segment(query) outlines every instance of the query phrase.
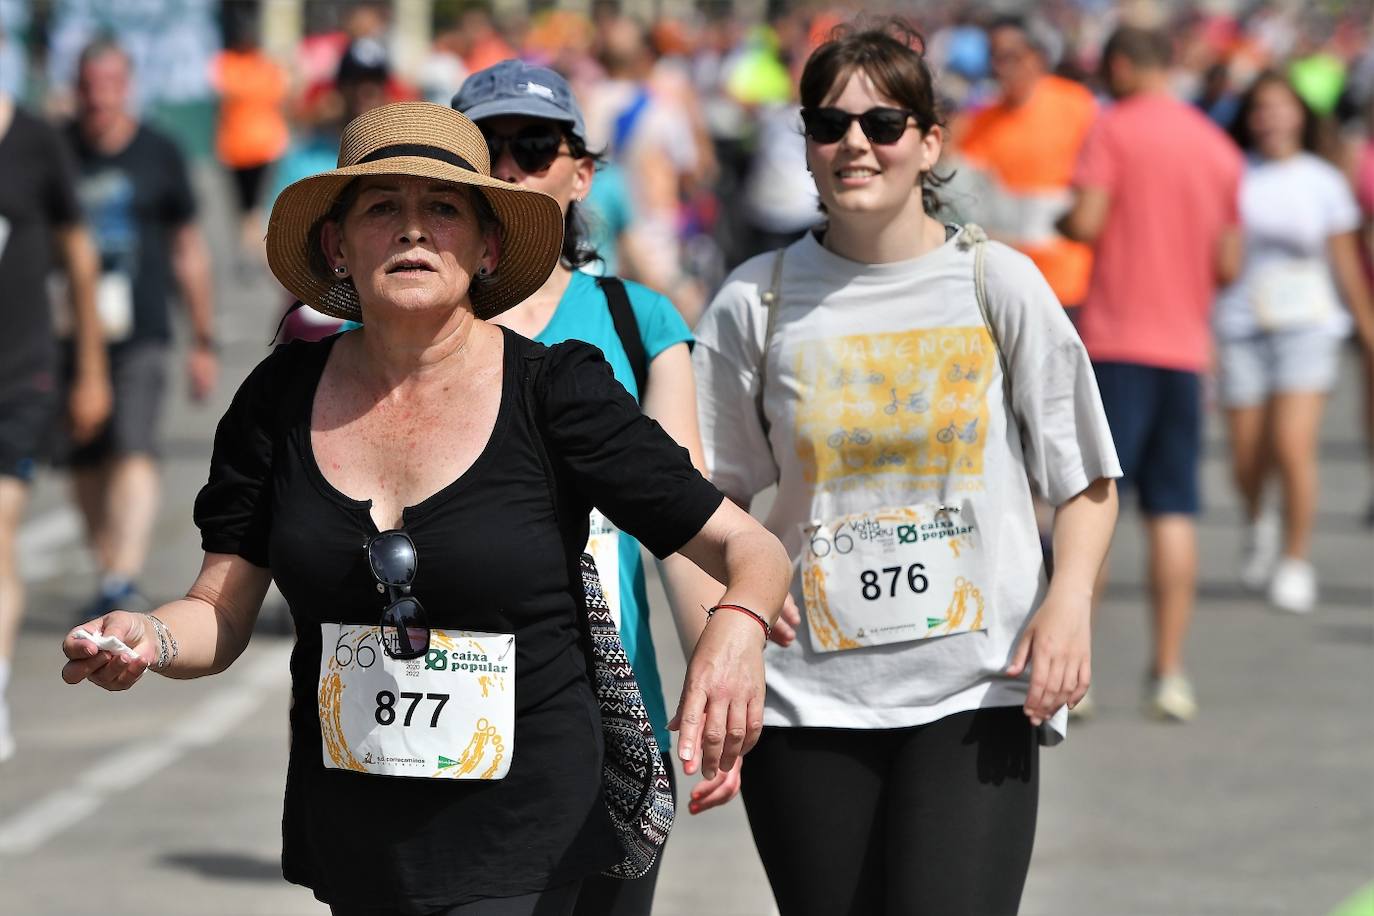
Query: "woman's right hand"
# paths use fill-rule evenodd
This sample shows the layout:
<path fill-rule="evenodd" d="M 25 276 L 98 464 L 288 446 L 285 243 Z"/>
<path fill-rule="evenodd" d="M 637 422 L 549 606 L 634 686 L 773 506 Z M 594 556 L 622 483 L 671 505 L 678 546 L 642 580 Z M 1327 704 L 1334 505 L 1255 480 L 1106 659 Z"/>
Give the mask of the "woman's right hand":
<path fill-rule="evenodd" d="M 109 691 L 125 690 L 135 684 L 157 658 L 156 638 L 146 615 L 122 611 L 113 612 L 75 628 L 63 639 L 62 650 L 68 661 L 60 673 L 67 684 L 76 684 L 85 679 Z M 90 640 L 74 635 L 77 629 L 83 629 L 93 635 L 116 636 L 133 650 L 138 658 L 132 658 L 124 653 L 100 649 Z"/>

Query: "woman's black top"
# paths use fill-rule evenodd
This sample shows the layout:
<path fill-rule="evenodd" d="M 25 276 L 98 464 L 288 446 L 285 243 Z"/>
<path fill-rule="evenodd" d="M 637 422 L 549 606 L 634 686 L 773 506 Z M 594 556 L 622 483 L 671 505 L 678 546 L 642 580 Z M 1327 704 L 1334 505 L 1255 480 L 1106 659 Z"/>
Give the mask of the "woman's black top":
<path fill-rule="evenodd" d="M 235 554 L 272 572 L 294 618 L 290 757 L 285 794 L 283 868 L 287 880 L 308 886 L 326 903 L 420 913 L 481 898 L 527 894 L 596 873 L 621 856 L 601 795 L 599 715 L 588 677 L 572 573 L 587 536 L 587 515 L 593 505 L 661 557 L 675 552 L 702 528 L 723 497 L 691 467 L 688 454 L 640 411 L 596 348 L 576 341 L 545 348 L 506 330 L 502 396 L 491 438 L 470 470 L 402 515 L 419 554 L 414 589 L 435 627 L 516 634 L 516 741 L 509 775 L 495 782 L 386 777 L 323 767 L 317 701 L 322 621 L 375 625 L 383 608 L 363 552 L 364 539 L 376 532 L 367 501 L 351 500 L 328 484 L 312 456 L 309 425 L 313 398 L 334 339 L 281 346 L 249 375 L 217 428 L 209 481 L 196 499 L 195 516 L 206 552 Z M 536 438 L 541 431 L 558 483 L 551 488 Z"/>

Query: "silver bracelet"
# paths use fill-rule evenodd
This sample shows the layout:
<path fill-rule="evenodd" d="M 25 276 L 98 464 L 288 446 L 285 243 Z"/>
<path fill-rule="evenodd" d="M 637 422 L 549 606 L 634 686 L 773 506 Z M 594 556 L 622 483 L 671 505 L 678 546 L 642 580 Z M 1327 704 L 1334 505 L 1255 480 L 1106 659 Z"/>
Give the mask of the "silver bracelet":
<path fill-rule="evenodd" d="M 148 616 L 159 625 L 161 634 L 165 637 L 169 645 L 170 651 L 170 655 L 168 659 L 168 665 L 179 656 L 179 644 L 167 625 L 154 615 L 150 614 Z"/>
<path fill-rule="evenodd" d="M 152 666 L 154 670 L 159 671 L 165 670 L 173 657 L 170 647 L 170 635 L 165 624 L 158 618 L 151 614 L 144 614 L 152 624 L 158 643 L 158 657 Z"/>

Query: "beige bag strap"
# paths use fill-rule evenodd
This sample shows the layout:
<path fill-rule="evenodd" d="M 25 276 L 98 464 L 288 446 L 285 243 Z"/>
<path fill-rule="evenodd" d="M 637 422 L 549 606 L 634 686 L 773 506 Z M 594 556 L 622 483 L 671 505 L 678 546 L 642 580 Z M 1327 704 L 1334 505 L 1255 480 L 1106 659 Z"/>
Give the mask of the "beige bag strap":
<path fill-rule="evenodd" d="M 974 250 L 974 274 L 975 296 L 981 317 L 988 331 L 997 355 L 1003 378 L 1004 396 L 1008 412 L 1015 421 L 1016 417 L 1012 395 L 1012 377 L 1008 360 L 1000 338 L 998 329 L 992 317 L 988 301 L 986 274 L 986 251 L 989 240 L 985 232 L 978 224 L 964 224 L 960 246 L 966 250 L 971 245 Z"/>
<path fill-rule="evenodd" d="M 763 340 L 758 368 L 759 374 L 759 383 L 756 398 L 756 408 L 766 438 L 769 431 L 769 425 L 764 410 L 764 401 L 767 378 L 768 355 L 776 329 L 781 306 L 781 284 L 786 248 L 780 248 L 775 252 L 769 288 L 759 296 L 766 315 L 765 335 Z"/>

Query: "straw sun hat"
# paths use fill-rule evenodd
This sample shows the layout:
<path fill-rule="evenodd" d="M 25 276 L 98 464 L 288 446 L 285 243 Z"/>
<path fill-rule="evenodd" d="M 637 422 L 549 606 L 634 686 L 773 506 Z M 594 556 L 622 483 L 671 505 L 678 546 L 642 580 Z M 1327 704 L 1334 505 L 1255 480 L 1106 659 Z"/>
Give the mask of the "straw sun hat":
<path fill-rule="evenodd" d="M 387 104 L 356 117 L 346 126 L 340 143 L 339 168 L 297 181 L 281 192 L 272 209 L 266 240 L 267 260 L 276 278 L 300 300 L 327 315 L 361 322 L 363 316 L 352 281 L 321 273 L 322 256 L 312 257 L 311 247 L 319 244 L 315 229 L 348 184 L 358 177 L 381 175 L 414 176 L 476 187 L 485 197 L 502 223 L 500 259 L 490 279 L 471 285 L 470 296 L 475 316 L 488 319 L 519 303 L 542 286 L 558 261 L 562 243 L 563 217 L 558 203 L 550 196 L 491 177 L 488 150 L 481 132 L 469 118 L 447 107 L 423 102 Z"/>

